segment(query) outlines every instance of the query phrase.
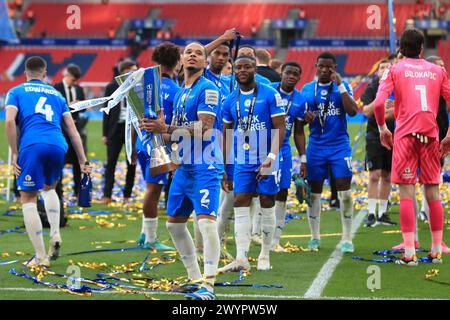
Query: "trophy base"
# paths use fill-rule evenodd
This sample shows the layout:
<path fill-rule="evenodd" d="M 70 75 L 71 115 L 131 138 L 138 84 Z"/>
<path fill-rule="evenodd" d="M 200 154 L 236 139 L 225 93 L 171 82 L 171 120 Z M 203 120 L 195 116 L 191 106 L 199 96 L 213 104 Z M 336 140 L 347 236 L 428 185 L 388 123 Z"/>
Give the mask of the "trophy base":
<path fill-rule="evenodd" d="M 175 164 L 171 162 L 172 163 L 167 163 L 159 166 L 150 168 L 150 176 L 154 176 L 166 173 L 172 171 L 173 171 L 179 166 Z"/>

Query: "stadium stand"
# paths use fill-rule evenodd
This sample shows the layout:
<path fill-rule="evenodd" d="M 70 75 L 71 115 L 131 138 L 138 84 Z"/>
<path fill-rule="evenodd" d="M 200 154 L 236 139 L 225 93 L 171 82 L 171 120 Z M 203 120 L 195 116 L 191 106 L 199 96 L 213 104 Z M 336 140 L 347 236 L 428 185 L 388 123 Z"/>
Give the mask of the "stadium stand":
<path fill-rule="evenodd" d="M 48 37 L 107 37 L 110 28 L 117 30 L 123 21 L 127 19 L 144 19 L 153 5 L 145 4 L 77 4 L 80 8 L 82 29 L 77 29 L 69 30 L 66 25 L 66 20 L 69 15 L 66 12 L 68 6 L 67 3 L 53 3 L 49 4 L 43 3 L 34 3 L 29 5 L 23 13 L 25 16 L 27 10 L 32 10 L 35 12 L 36 22 L 29 32 L 29 36 L 34 37 L 38 36 L 45 31 Z"/>
<path fill-rule="evenodd" d="M 123 47 L 119 48 L 104 47 L 72 48 L 24 47 L 5 47 L 0 49 L 0 70 L 5 70 L 1 77 L 5 78 L 0 83 L 0 92 L 5 92 L 25 79 L 23 74 L 24 68 L 23 63 L 30 55 L 39 55 L 45 58 L 48 64 L 48 75 L 53 83 L 59 82 L 62 78 L 63 67 L 70 63 L 75 63 L 80 66 L 83 75 L 80 82 L 97 83 L 106 83 L 112 80 L 113 74 L 113 67 L 120 59 L 127 56 L 127 49 Z"/>
<path fill-rule="evenodd" d="M 442 40 L 438 43 L 437 54 L 438 56 L 442 57 L 444 62 L 447 69 L 448 70 L 449 70 L 450 62 L 450 40 Z"/>
<path fill-rule="evenodd" d="M 318 24 L 316 34 L 317 37 L 371 37 L 388 37 L 389 32 L 387 20 L 387 4 L 376 4 L 380 7 L 381 17 L 381 29 L 371 29 L 366 27 L 369 14 L 367 12 L 368 4 L 312 4 L 303 6 L 306 10 L 308 19 L 318 19 Z M 406 20 L 414 14 L 410 4 L 395 4 L 394 9 L 396 20 L 396 26 L 398 35 L 403 32 Z M 330 19 L 330 12 L 333 12 L 333 16 L 339 17 L 338 21 L 334 19 Z"/>
<path fill-rule="evenodd" d="M 313 21 L 316 26 L 312 34 L 315 39 L 379 39 L 388 37 L 387 10 L 386 3 L 377 3 L 381 13 L 381 29 L 370 30 L 366 27 L 368 3 L 276 3 L 214 3 L 210 2 L 206 3 L 132 3 L 80 3 L 82 28 L 78 30 L 68 30 L 66 25 L 67 13 L 67 3 L 57 3 L 33 2 L 23 8 L 20 17 L 25 20 L 29 11 L 33 12 L 35 22 L 28 31 L 28 36 L 38 39 L 44 32 L 47 37 L 76 38 L 106 38 L 111 29 L 117 32 L 128 20 L 152 18 L 167 20 L 174 24 L 171 31 L 174 36 L 182 38 L 195 37 L 214 38 L 228 28 L 235 27 L 246 37 L 251 34 L 254 27 L 260 28 L 267 20 L 292 18 L 295 11 L 301 9 L 306 19 Z M 0 47 L 0 90 L 1 94 L 23 80 L 23 70 L 16 65 L 30 54 L 41 54 L 49 61 L 49 76 L 53 82 L 61 80 L 62 65 L 72 62 L 81 66 L 83 74 L 82 83 L 92 84 L 107 83 L 112 79 L 112 67 L 122 58 L 129 56 L 129 48 L 123 47 L 94 46 L 79 47 L 51 47 L 41 46 Z M 337 54 L 338 70 L 344 77 L 351 78 L 367 74 L 375 62 L 387 55 L 387 49 L 382 48 L 338 47 L 329 48 L 293 47 L 283 51 L 280 57 L 285 61 L 292 60 L 300 62 L 303 68 L 303 75 L 298 87 L 313 79 L 315 70 L 315 59 L 320 51 L 327 50 Z M 417 8 L 410 3 L 401 3 L 394 6 L 397 34 L 403 31 L 407 19 L 417 15 Z M 137 61 L 142 66 L 151 65 L 152 47 L 143 46 L 143 52 L 137 51 L 138 56 Z M 440 41 L 437 54 L 444 57 L 446 64 L 450 66 L 450 41 Z M 276 48 L 267 48 L 275 58 Z M 331 12 L 340 20 L 330 19 Z M 126 35 L 128 30 L 122 28 L 122 35 Z M 214 17 L 214 19 L 205 19 L 205 17 Z M 354 95 L 359 96 L 359 89 Z"/>
<path fill-rule="evenodd" d="M 289 10 L 297 9 L 300 5 L 281 3 L 274 5 L 269 3 L 249 4 L 238 3 L 172 4 L 119 4 L 115 3 L 107 4 L 79 4 L 82 14 L 82 20 L 83 28 L 79 30 L 68 30 L 66 26 L 67 10 L 67 4 L 59 4 L 33 3 L 26 8 L 23 13 L 24 19 L 28 10 L 35 12 L 36 22 L 28 34 L 33 37 L 39 36 L 42 32 L 46 32 L 47 36 L 60 37 L 98 36 L 106 37 L 110 28 L 117 29 L 123 21 L 130 19 L 145 19 L 152 9 L 159 9 L 160 13 L 157 18 L 176 21 L 172 32 L 180 37 L 203 36 L 215 36 L 222 33 L 227 28 L 238 26 L 243 34 L 250 35 L 252 26 L 259 28 L 265 19 L 282 19 L 287 18 Z M 316 37 L 386 37 L 388 33 L 386 4 L 377 4 L 380 8 L 382 13 L 380 29 L 371 30 L 366 27 L 367 14 L 367 4 L 300 4 L 305 11 L 307 19 L 314 19 L 318 21 Z M 397 21 L 397 32 L 402 32 L 407 18 L 412 17 L 414 13 L 413 7 L 409 4 L 396 4 L 394 9 Z M 330 18 L 330 11 L 335 16 L 339 16 L 339 21 Z M 205 16 L 216 17 L 213 19 L 205 19 Z"/>
<path fill-rule="evenodd" d="M 385 49 L 367 49 L 317 48 L 310 49 L 308 48 L 297 48 L 295 49 L 289 49 L 286 57 L 286 61 L 294 60 L 301 64 L 303 70 L 301 79 L 297 87 L 300 88 L 306 83 L 313 80 L 316 71 L 315 66 L 317 56 L 325 50 L 329 51 L 335 54 L 337 59 L 338 69 L 337 71 L 344 77 L 353 77 L 359 75 L 363 75 L 367 74 L 374 64 L 379 60 L 388 55 L 388 51 Z"/>

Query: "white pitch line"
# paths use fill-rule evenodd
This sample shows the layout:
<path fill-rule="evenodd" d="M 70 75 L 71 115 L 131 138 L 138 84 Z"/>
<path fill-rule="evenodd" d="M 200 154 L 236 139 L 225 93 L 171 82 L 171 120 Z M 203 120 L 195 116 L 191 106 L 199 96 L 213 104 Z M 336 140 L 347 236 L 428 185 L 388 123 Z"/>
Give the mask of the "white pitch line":
<path fill-rule="evenodd" d="M 274 299 L 272 300 L 281 299 L 309 299 L 305 296 L 291 295 L 274 295 L 252 294 L 222 294 L 218 293 L 216 296 L 226 298 L 257 298 Z M 444 299 L 420 298 L 389 297 L 385 297 L 381 298 L 375 297 L 345 297 L 347 296 L 330 297 L 324 296 L 319 299 L 330 300 L 446 300 Z M 0 288 L 0 292 L 3 291 L 44 292 L 55 292 L 60 293 L 61 291 L 56 289 L 42 288 L 20 288 L 8 287 L 6 288 Z M 148 294 L 157 295 L 183 295 L 182 293 L 164 292 L 160 292 L 148 292 Z M 94 293 L 113 295 L 124 294 L 124 293 L 116 291 L 98 291 Z"/>
<path fill-rule="evenodd" d="M 309 288 L 305 294 L 305 298 L 312 299 L 317 299 L 319 298 L 337 266 L 340 262 L 342 260 L 343 254 L 337 244 L 336 248 L 331 254 L 329 258 L 325 264 L 324 264 Z M 357 230 L 360 226 L 366 214 L 366 211 L 360 210 L 358 214 L 354 220 L 352 226 L 352 231 L 351 238 L 353 239 Z"/>

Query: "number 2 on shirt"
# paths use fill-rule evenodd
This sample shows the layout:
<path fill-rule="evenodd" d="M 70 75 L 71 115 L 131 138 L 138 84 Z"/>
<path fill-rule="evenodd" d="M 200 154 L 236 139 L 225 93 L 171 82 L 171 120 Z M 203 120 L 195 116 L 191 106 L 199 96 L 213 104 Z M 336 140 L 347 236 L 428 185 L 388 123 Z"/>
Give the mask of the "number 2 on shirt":
<path fill-rule="evenodd" d="M 45 103 L 47 99 L 47 97 L 40 97 L 35 107 L 35 113 L 40 113 L 45 115 L 46 116 L 46 120 L 51 122 L 53 117 L 54 113 L 51 107 L 51 105 Z"/>
<path fill-rule="evenodd" d="M 420 91 L 420 98 L 422 111 L 427 111 L 427 101 L 426 90 L 426 86 L 424 85 L 417 85 L 416 84 L 415 89 Z"/>

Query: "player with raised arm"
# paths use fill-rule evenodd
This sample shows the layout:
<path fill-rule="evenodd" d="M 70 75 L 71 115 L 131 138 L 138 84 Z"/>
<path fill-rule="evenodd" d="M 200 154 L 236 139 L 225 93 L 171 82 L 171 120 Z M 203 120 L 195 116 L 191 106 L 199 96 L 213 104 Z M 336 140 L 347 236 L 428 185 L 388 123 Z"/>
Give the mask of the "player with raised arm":
<path fill-rule="evenodd" d="M 269 257 L 270 247 L 275 229 L 275 197 L 279 190 L 278 181 L 278 155 L 280 147 L 284 141 L 285 129 L 285 116 L 284 105 L 280 95 L 274 88 L 255 82 L 256 60 L 250 56 L 239 56 L 235 61 L 236 80 L 240 86 L 225 100 L 222 111 L 224 128 L 223 129 L 223 149 L 225 153 L 226 164 L 230 161 L 235 164 L 234 173 L 234 207 L 235 219 L 236 259 L 219 270 L 219 272 L 237 271 L 250 269 L 248 254 L 250 243 L 250 206 L 254 193 L 259 196 L 262 214 L 262 244 L 257 266 L 258 270 L 269 270 L 271 266 Z M 225 172 L 221 187 L 228 192 L 228 178 Z"/>
<path fill-rule="evenodd" d="M 271 247 L 271 250 L 278 252 L 284 252 L 284 249 L 279 245 L 281 235 L 285 224 L 286 204 L 288 192 L 291 184 L 292 166 L 292 152 L 290 138 L 293 128 L 294 130 L 294 141 L 301 161 L 300 176 L 306 177 L 307 167 L 306 169 L 305 138 L 303 128 L 303 118 L 304 111 L 301 109 L 303 105 L 302 97 L 299 91 L 295 87 L 300 79 L 302 70 L 300 65 L 293 61 L 282 64 L 281 83 L 272 83 L 272 87 L 276 89 L 283 100 L 286 114 L 286 131 L 284 141 L 280 153 L 280 190 L 276 197 L 275 205 L 276 227 Z"/>
<path fill-rule="evenodd" d="M 230 57 L 230 49 L 226 43 L 222 43 L 210 53 L 210 62 L 208 66 L 205 71 L 205 77 L 211 81 L 219 88 L 221 95 L 223 101 L 230 93 L 230 83 L 229 76 L 222 75 L 222 70 L 228 61 Z"/>
<path fill-rule="evenodd" d="M 35 251 L 35 257 L 27 263 L 29 267 L 39 265 L 46 266 L 50 265 L 49 259 L 56 259 L 59 255 L 60 247 L 62 242 L 60 232 L 60 202 L 55 190 L 56 185 L 60 178 L 64 164 L 64 156 L 67 151 L 68 146 L 61 129 L 61 120 L 66 124 L 68 135 L 77 155 L 82 172 L 87 173 L 91 172 L 91 167 L 86 164 L 86 159 L 81 140 L 65 100 L 58 91 L 44 82 L 47 64 L 41 57 L 34 56 L 25 61 L 25 73 L 27 82 L 13 88 L 8 92 L 6 100 L 6 134 L 12 153 L 12 161 L 14 172 L 17 177 L 18 189 L 21 195 L 22 210 L 26 229 Z M 50 226 L 50 240 L 48 256 L 45 251 L 45 247 L 42 232 L 42 225 L 37 208 L 37 194 L 40 189 L 45 189 L 41 192 Z M 19 148 L 17 144 L 17 138 L 16 117 L 20 128 Z"/>
<path fill-rule="evenodd" d="M 317 57 L 317 79 L 305 85 L 301 92 L 305 100 L 305 121 L 310 123 L 310 134 L 306 152 L 307 162 L 307 177 L 312 190 L 312 207 L 307 209 L 308 217 L 312 236 L 307 248 L 314 249 L 320 249 L 320 225 L 321 195 L 324 181 L 328 176 L 328 171 L 330 166 L 336 184 L 340 205 L 342 228 L 341 252 L 353 252 L 354 248 L 351 237 L 351 231 L 353 212 L 353 202 L 351 189 L 352 169 L 352 156 L 349 136 L 347 130 L 346 115 L 354 116 L 357 112 L 357 106 L 353 96 L 352 88 L 347 82 L 342 80 L 340 75 L 336 71 L 336 58 L 332 53 L 324 52 Z"/>
<path fill-rule="evenodd" d="M 147 187 L 143 203 L 143 216 L 141 233 L 138 244 L 146 249 L 162 251 L 174 250 L 174 248 L 161 243 L 157 237 L 158 219 L 158 204 L 163 186 L 168 184 L 168 177 L 169 173 L 166 173 L 154 176 L 150 176 L 150 146 L 147 142 L 144 147 L 138 138 L 136 144 L 137 155 Z M 161 92 L 163 99 L 163 108 L 165 123 L 171 124 L 173 116 L 173 112 L 174 98 L 181 88 L 173 81 L 174 70 L 180 59 L 179 47 L 174 44 L 169 42 L 164 42 L 155 47 L 152 54 L 152 60 L 161 66 L 162 79 Z"/>
<path fill-rule="evenodd" d="M 203 73 L 207 57 L 206 50 L 201 44 L 194 42 L 185 47 L 182 57 L 185 79 L 185 85 L 175 97 L 174 104 L 174 117 L 171 125 L 167 125 L 162 117 L 156 120 L 144 119 L 141 128 L 152 132 L 165 134 L 165 140 L 173 139 L 178 145 L 177 153 L 180 158 L 180 166 L 175 172 L 169 192 L 167 211 L 168 219 L 166 225 L 183 263 L 191 280 L 203 280 L 203 285 L 199 290 L 187 294 L 188 299 L 205 300 L 215 299 L 214 285 L 220 253 L 220 242 L 217 230 L 216 218 L 218 210 L 220 186 L 223 170 L 223 158 L 219 142 L 221 137 L 219 120 L 220 116 L 220 94 L 218 88 L 210 81 L 203 77 Z M 187 221 L 193 210 L 197 216 L 200 231 L 203 239 L 204 255 L 204 279 L 201 274 L 192 237 L 187 228 Z"/>
<path fill-rule="evenodd" d="M 400 42 L 400 52 L 405 58 L 385 71 L 380 81 L 380 86 L 374 104 L 374 110 L 380 133 L 380 139 L 383 146 L 393 150 L 392 177 L 392 182 L 399 184 L 400 194 L 400 223 L 405 247 L 405 251 L 396 263 L 409 266 L 414 266 L 418 265 L 414 243 L 414 231 L 415 219 L 413 199 L 418 172 L 420 168 L 419 182 L 424 185 L 426 198 L 429 205 L 429 219 L 432 241 L 429 257 L 433 263 L 442 263 L 442 242 L 444 213 L 439 194 L 440 172 L 440 158 L 450 153 L 450 130 L 439 145 L 438 127 L 436 119 L 440 96 L 450 103 L 450 84 L 445 69 L 420 58 L 424 43 L 424 35 L 416 29 L 408 29 L 402 34 Z M 385 122 L 384 102 L 394 89 L 396 128 L 394 140 Z"/>

